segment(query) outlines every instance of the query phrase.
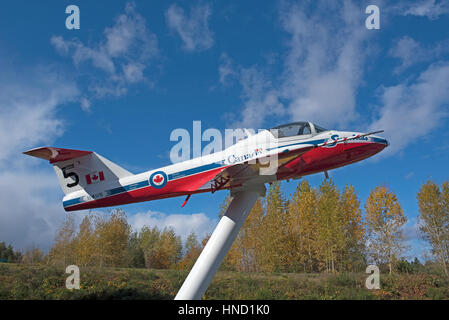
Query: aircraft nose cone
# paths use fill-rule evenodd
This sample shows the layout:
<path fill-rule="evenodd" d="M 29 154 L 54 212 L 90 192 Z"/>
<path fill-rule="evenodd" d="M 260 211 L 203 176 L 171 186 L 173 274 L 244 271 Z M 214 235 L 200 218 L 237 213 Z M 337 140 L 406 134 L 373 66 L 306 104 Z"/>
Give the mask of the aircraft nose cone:
<path fill-rule="evenodd" d="M 387 147 L 389 146 L 389 142 L 386 139 L 378 137 L 373 137 L 372 140 L 375 143 L 372 143 L 373 147 L 373 155 L 383 150 Z"/>
<path fill-rule="evenodd" d="M 353 149 L 349 143 L 348 145 L 350 149 L 346 150 L 348 160 L 353 161 L 358 161 L 372 156 L 380 152 L 386 148 L 390 144 L 386 139 L 379 137 L 371 136 L 366 143 L 362 143 L 354 148 Z"/>
<path fill-rule="evenodd" d="M 388 145 L 389 147 L 389 143 L 386 139 L 378 137 L 371 137 L 372 141 L 373 142 L 381 144 L 384 144 L 386 148 Z"/>

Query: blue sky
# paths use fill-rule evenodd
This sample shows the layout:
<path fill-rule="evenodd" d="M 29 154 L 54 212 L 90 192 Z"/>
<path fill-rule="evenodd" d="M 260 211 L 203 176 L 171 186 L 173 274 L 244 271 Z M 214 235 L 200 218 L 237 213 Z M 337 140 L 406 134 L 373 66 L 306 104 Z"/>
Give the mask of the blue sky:
<path fill-rule="evenodd" d="M 203 130 L 241 127 L 266 128 L 292 121 L 308 120 L 328 128 L 356 131 L 384 129 L 391 146 L 385 151 L 371 159 L 329 172 L 340 189 L 347 183 L 355 186 L 363 203 L 375 185 L 386 184 L 396 193 L 409 220 L 405 230 L 411 247 L 408 256 L 421 256 L 426 245 L 416 237 L 417 208 L 416 195 L 422 183 L 430 178 L 439 184 L 448 179 L 449 141 L 448 123 L 449 99 L 449 7 L 448 1 L 371 1 L 136 1 L 132 2 L 90 1 L 4 2 L 0 11 L 0 212 L 0 239 L 12 243 L 20 249 L 36 245 L 47 249 L 64 215 L 61 202 L 63 196 L 51 167 L 47 163 L 21 155 L 21 151 L 44 145 L 95 151 L 134 173 L 170 164 L 169 153 L 175 142 L 170 142 L 170 133 L 178 127 L 192 131 L 192 121 L 201 120 Z M 178 198 L 124 206 L 133 225 L 137 227 L 143 224 L 172 225 L 183 235 L 193 230 L 201 234 L 212 231 L 217 219 L 218 209 L 227 192 L 194 196 L 185 208 L 180 208 L 184 199 Z M 67 30 L 65 8 L 72 3 L 80 7 L 80 30 Z M 365 29 L 366 8 L 371 3 L 380 8 L 380 30 Z M 295 192 L 296 182 L 283 183 L 283 190 L 288 194 Z M 315 187 L 321 183 L 323 175 L 315 175 L 307 178 Z"/>

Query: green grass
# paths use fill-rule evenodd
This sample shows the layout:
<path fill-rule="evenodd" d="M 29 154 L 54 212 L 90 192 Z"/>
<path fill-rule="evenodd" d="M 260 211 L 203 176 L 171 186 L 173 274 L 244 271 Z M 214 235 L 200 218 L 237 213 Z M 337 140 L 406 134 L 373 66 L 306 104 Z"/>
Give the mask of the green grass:
<path fill-rule="evenodd" d="M 381 290 L 369 290 L 365 288 L 366 274 L 340 274 L 336 275 L 322 274 L 247 273 L 229 272 L 218 272 L 205 295 L 206 299 L 314 299 L 349 299 L 356 300 L 379 299 L 449 299 L 449 282 L 447 278 L 435 275 L 424 274 L 402 275 L 381 275 Z M 65 288 L 66 273 L 64 269 L 50 266 L 32 265 L 0 264 L 0 299 L 87 299 L 91 300 L 118 299 L 173 299 L 188 273 L 187 271 L 113 268 L 80 268 L 80 290 L 69 290 Z"/>

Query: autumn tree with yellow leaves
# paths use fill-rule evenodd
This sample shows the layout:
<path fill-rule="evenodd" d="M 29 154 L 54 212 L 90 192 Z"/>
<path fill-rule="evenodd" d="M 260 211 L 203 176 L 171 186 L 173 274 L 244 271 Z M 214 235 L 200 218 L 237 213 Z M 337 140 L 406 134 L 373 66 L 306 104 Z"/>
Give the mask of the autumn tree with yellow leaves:
<path fill-rule="evenodd" d="M 343 234 L 343 240 L 340 252 L 339 253 L 339 270 L 354 271 L 352 272 L 365 270 L 366 266 L 365 259 L 365 243 L 366 239 L 365 228 L 365 224 L 363 220 L 360 201 L 353 186 L 346 185 L 340 196 L 338 204 L 339 212 L 340 210 L 339 219 L 342 227 L 341 231 Z"/>
<path fill-rule="evenodd" d="M 264 212 L 264 204 L 262 198 L 259 198 L 256 202 L 245 222 L 242 228 L 242 232 L 237 236 L 237 242 L 240 254 L 240 260 L 238 269 L 241 271 L 250 272 L 256 272 L 261 271 L 260 266 L 262 251 L 263 241 L 259 235 L 263 226 Z"/>
<path fill-rule="evenodd" d="M 80 266 L 91 266 L 96 264 L 97 251 L 96 250 L 97 245 L 96 243 L 97 241 L 91 215 L 86 215 L 83 219 L 79 227 L 79 231 L 74 240 L 75 256 L 76 264 Z"/>
<path fill-rule="evenodd" d="M 317 207 L 317 255 L 319 262 L 319 269 L 326 272 L 336 272 L 338 268 L 338 260 L 344 248 L 345 240 L 343 230 L 344 226 L 342 225 L 343 221 L 342 216 L 343 214 L 339 207 L 340 194 L 332 179 L 324 180 L 319 189 L 319 193 Z"/>
<path fill-rule="evenodd" d="M 126 264 L 127 249 L 128 239 L 131 232 L 131 228 L 127 221 L 125 212 L 120 209 L 112 211 L 108 216 L 104 215 L 95 215 L 95 247 L 97 255 L 98 264 L 101 266 L 125 266 Z"/>
<path fill-rule="evenodd" d="M 225 259 L 223 265 L 222 270 L 270 272 L 274 271 L 287 272 L 312 272 L 323 271 L 327 272 L 350 271 L 359 271 L 364 262 L 364 243 L 365 233 L 359 201 L 353 187 L 347 186 L 341 194 L 331 180 L 325 180 L 318 191 L 311 187 L 307 181 L 302 181 L 298 186 L 296 191 L 287 202 L 283 197 L 279 183 L 273 184 L 268 191 L 265 200 L 259 199 L 249 215 Z M 223 213 L 230 203 L 230 198 L 226 198 L 221 207 Z"/>
<path fill-rule="evenodd" d="M 62 224 L 56 233 L 53 247 L 50 250 L 49 255 L 49 260 L 52 264 L 66 266 L 75 262 L 75 248 L 74 239 L 76 235 L 76 230 L 74 218 L 71 214 L 66 214 Z"/>
<path fill-rule="evenodd" d="M 235 240 L 226 256 L 222 264 L 221 270 L 227 270 L 251 272 L 261 271 L 262 242 L 263 242 L 261 235 L 264 216 L 264 206 L 262 198 L 259 198 L 249 214 Z M 229 205 L 231 198 L 227 196 L 221 206 L 220 217 L 223 215 Z"/>
<path fill-rule="evenodd" d="M 287 214 L 288 216 L 288 242 L 287 249 L 290 253 L 289 258 L 289 262 L 294 270 L 306 272 L 313 272 L 317 263 L 318 242 L 317 239 L 318 238 L 317 206 L 318 196 L 316 191 L 309 184 L 307 180 L 303 180 L 298 186 L 289 203 Z"/>
<path fill-rule="evenodd" d="M 419 227 L 425 239 L 430 243 L 433 253 L 442 267 L 446 275 L 449 276 L 448 268 L 449 262 L 449 181 L 442 184 L 441 188 L 433 182 L 427 181 L 421 188 L 417 196 L 420 215 L 419 218 L 420 225 Z"/>
<path fill-rule="evenodd" d="M 199 256 L 200 255 L 203 248 L 199 242 L 195 233 L 195 232 L 192 231 L 188 236 L 185 243 L 185 252 L 184 256 L 180 261 L 178 267 L 183 270 L 190 270 L 193 266 Z"/>
<path fill-rule="evenodd" d="M 377 265 L 387 264 L 389 268 L 389 273 L 392 273 L 394 263 L 398 261 L 405 250 L 404 237 L 402 228 L 408 219 L 404 216 L 402 208 L 395 194 L 389 190 L 387 186 L 380 186 L 372 190 L 365 205 L 366 215 L 367 233 L 368 237 L 367 244 L 368 255 Z"/>
<path fill-rule="evenodd" d="M 374 188 L 365 203 L 365 218 L 362 213 L 360 200 L 354 187 L 349 185 L 340 191 L 332 180 L 323 180 L 319 188 L 314 188 L 305 180 L 298 184 L 295 192 L 288 199 L 282 191 L 280 182 L 271 184 L 265 196 L 257 200 L 223 262 L 221 270 L 252 272 L 359 272 L 365 270 L 367 262 L 387 266 L 391 272 L 406 248 L 402 229 L 407 220 L 395 194 L 384 186 Z M 132 231 L 123 210 L 113 210 L 109 214 L 97 213 L 88 214 L 76 228 L 72 215 L 68 214 L 56 235 L 54 245 L 47 258 L 50 263 L 63 265 L 76 264 L 80 266 L 170 268 L 189 270 L 194 264 L 208 240 L 208 236 L 201 240 L 192 232 L 183 244 L 180 238 L 172 228 L 145 227 Z M 420 230 L 431 245 L 435 256 L 447 274 L 449 265 L 449 181 L 440 187 L 428 181 L 421 189 L 418 195 L 420 214 Z M 228 196 L 220 206 L 220 217 L 225 213 L 232 199 Z"/>
<path fill-rule="evenodd" d="M 181 258 L 182 254 L 182 245 L 181 238 L 176 234 L 172 228 L 165 228 L 161 231 L 156 227 L 151 228 L 147 227 L 143 227 L 140 234 L 141 240 L 141 247 L 143 251 L 145 259 L 145 267 L 150 268 L 163 269 L 174 268 Z"/>
<path fill-rule="evenodd" d="M 68 214 L 60 228 L 57 232 L 54 245 L 49 252 L 49 263 L 66 266 L 70 264 L 75 264 L 81 266 L 126 266 L 127 262 L 128 238 L 129 240 L 131 228 L 127 221 L 126 215 L 123 210 L 113 210 L 108 215 L 99 213 L 86 215 L 79 226 L 78 233 L 76 230 L 73 216 Z"/>
<path fill-rule="evenodd" d="M 259 261 L 258 261 L 260 270 L 265 272 L 284 271 L 288 266 L 288 260 L 286 252 L 287 248 L 286 239 L 287 241 L 287 223 L 286 202 L 281 191 L 281 185 L 278 181 L 271 184 L 266 196 L 265 213 L 262 219 L 258 235 L 262 244 L 259 251 Z"/>

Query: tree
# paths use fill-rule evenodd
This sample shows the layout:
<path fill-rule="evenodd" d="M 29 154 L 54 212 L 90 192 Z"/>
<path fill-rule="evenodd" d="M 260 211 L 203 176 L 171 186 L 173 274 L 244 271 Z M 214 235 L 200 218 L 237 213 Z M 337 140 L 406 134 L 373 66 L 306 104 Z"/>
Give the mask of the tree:
<path fill-rule="evenodd" d="M 186 240 L 185 247 L 185 254 L 183 258 L 180 262 L 179 265 L 180 269 L 186 270 L 190 270 L 193 266 L 199 256 L 201 252 L 202 248 L 200 244 L 197 239 L 196 234 L 192 231 L 188 236 Z"/>
<path fill-rule="evenodd" d="M 261 260 L 263 241 L 261 236 L 263 231 L 263 221 L 265 212 L 263 205 L 263 200 L 259 198 L 249 214 L 237 238 L 237 242 L 239 247 L 240 256 L 239 271 L 252 272 L 260 271 L 259 267 Z"/>
<path fill-rule="evenodd" d="M 82 266 L 86 266 L 95 265 L 96 261 L 96 241 L 95 230 L 93 230 L 92 219 L 94 218 L 90 215 L 86 215 L 83 219 L 79 227 L 79 231 L 74 240 L 75 256 L 75 260 L 77 265 Z"/>
<path fill-rule="evenodd" d="M 365 255 L 365 249 L 364 245 L 365 239 L 365 228 L 360 207 L 360 202 L 357 196 L 357 194 L 353 186 L 346 185 L 340 196 L 339 203 L 340 214 L 343 234 L 344 243 L 342 248 L 340 260 L 342 270 L 353 271 L 357 271 L 362 269 L 366 265 L 364 257 Z"/>
<path fill-rule="evenodd" d="M 130 226 L 127 221 L 125 212 L 120 209 L 112 211 L 108 217 L 101 215 L 96 216 L 95 223 L 95 232 L 97 256 L 100 267 L 105 266 L 122 266 L 126 265 L 127 250 L 128 244 L 128 240 L 131 230 Z"/>
<path fill-rule="evenodd" d="M 145 262 L 145 268 L 153 268 L 158 265 L 154 258 L 154 252 L 159 245 L 160 233 L 159 229 L 156 227 L 151 228 L 144 226 L 140 232 L 140 245 L 142 250 L 144 254 Z"/>
<path fill-rule="evenodd" d="M 286 202 L 283 197 L 281 190 L 281 185 L 278 181 L 271 184 L 271 185 L 267 193 L 265 214 L 262 220 L 260 231 L 260 236 L 262 243 L 259 260 L 261 271 L 269 272 L 286 270 L 287 265 L 287 255 L 285 242 L 286 238 L 287 223 L 286 206 Z"/>
<path fill-rule="evenodd" d="M 220 203 L 219 212 L 219 218 L 221 219 L 223 217 L 230 205 L 232 200 L 232 197 L 228 194 L 221 204 Z"/>
<path fill-rule="evenodd" d="M 317 256 L 319 260 L 320 267 L 319 268 L 328 272 L 336 272 L 337 268 L 338 257 L 344 246 L 345 241 L 344 236 L 342 222 L 342 213 L 338 206 L 340 195 L 337 188 L 331 179 L 327 180 L 324 180 L 320 187 L 319 192 L 317 208 L 317 221 L 318 225 L 317 230 L 318 237 L 317 238 Z"/>
<path fill-rule="evenodd" d="M 37 264 L 43 262 L 44 258 L 44 252 L 40 249 L 36 247 L 31 247 L 33 248 L 28 249 L 23 256 L 22 261 L 23 263 L 30 264 Z"/>
<path fill-rule="evenodd" d="M 368 247 L 369 255 L 377 264 L 388 264 L 390 275 L 392 272 L 393 264 L 400 259 L 401 255 L 405 249 L 402 227 L 407 221 L 402 209 L 395 194 L 389 190 L 387 186 L 380 186 L 372 190 L 365 205 L 368 241 L 367 249 Z"/>
<path fill-rule="evenodd" d="M 0 242 L 0 258 L 1 262 L 6 262 L 13 263 L 11 262 L 19 263 L 22 259 L 21 253 L 19 251 L 15 252 L 11 244 L 7 246 L 5 242 Z"/>
<path fill-rule="evenodd" d="M 222 264 L 222 270 L 244 271 L 247 272 L 259 270 L 261 263 L 260 257 L 262 256 L 262 246 L 263 240 L 261 240 L 263 230 L 261 228 L 263 224 L 264 214 L 263 201 L 259 198 L 255 204 L 244 223 Z M 226 209 L 226 202 L 228 206 L 230 202 L 230 197 L 227 197 L 221 207 L 224 213 Z"/>
<path fill-rule="evenodd" d="M 55 236 L 54 245 L 49 254 L 50 261 L 54 264 L 65 266 L 72 264 L 75 260 L 74 254 L 75 254 L 74 242 L 73 241 L 76 234 L 74 218 L 71 213 L 67 213 L 60 228 L 57 231 Z"/>
<path fill-rule="evenodd" d="M 418 273 L 423 269 L 423 266 L 417 257 L 416 256 L 412 262 L 407 261 L 406 259 L 402 259 L 398 262 L 397 267 L 399 273 L 413 274 Z"/>
<path fill-rule="evenodd" d="M 128 240 L 127 259 L 127 263 L 128 267 L 137 268 L 144 268 L 145 266 L 145 258 L 144 253 L 141 246 L 141 239 L 138 232 L 137 231 L 131 233 Z"/>
<path fill-rule="evenodd" d="M 231 246 L 226 254 L 220 267 L 220 270 L 233 271 L 237 271 L 238 269 L 240 254 L 239 250 L 238 239 L 241 234 L 241 229 L 239 233 Z M 232 202 L 232 198 L 229 194 L 223 201 L 220 205 L 219 212 L 219 220 L 223 217 Z"/>
<path fill-rule="evenodd" d="M 441 265 L 446 275 L 449 276 L 448 268 L 449 260 L 449 182 L 443 183 L 441 190 L 436 184 L 428 180 L 421 188 L 417 196 L 420 215 L 419 218 L 420 224 L 419 228 L 424 237 L 431 245 L 432 251 Z"/>
<path fill-rule="evenodd" d="M 162 268 L 167 269 L 172 268 L 178 263 L 182 256 L 182 242 L 180 236 L 177 236 L 173 228 L 165 228 L 161 234 L 160 243 L 159 253 L 160 251 L 160 256 L 164 257 L 161 261 Z"/>
<path fill-rule="evenodd" d="M 289 263 L 295 272 L 301 271 L 306 272 L 313 272 L 315 268 L 317 247 L 317 222 L 316 218 L 317 210 L 317 193 L 309 184 L 307 180 L 303 180 L 298 186 L 289 203 L 288 212 L 289 251 L 291 252 L 291 260 Z"/>
<path fill-rule="evenodd" d="M 173 268 L 179 261 L 182 255 L 182 243 L 180 237 L 176 235 L 176 234 L 172 228 L 165 228 L 161 233 L 156 226 L 149 230 L 148 226 L 141 229 L 141 243 L 145 258 L 145 266 L 148 268 L 164 269 Z"/>

